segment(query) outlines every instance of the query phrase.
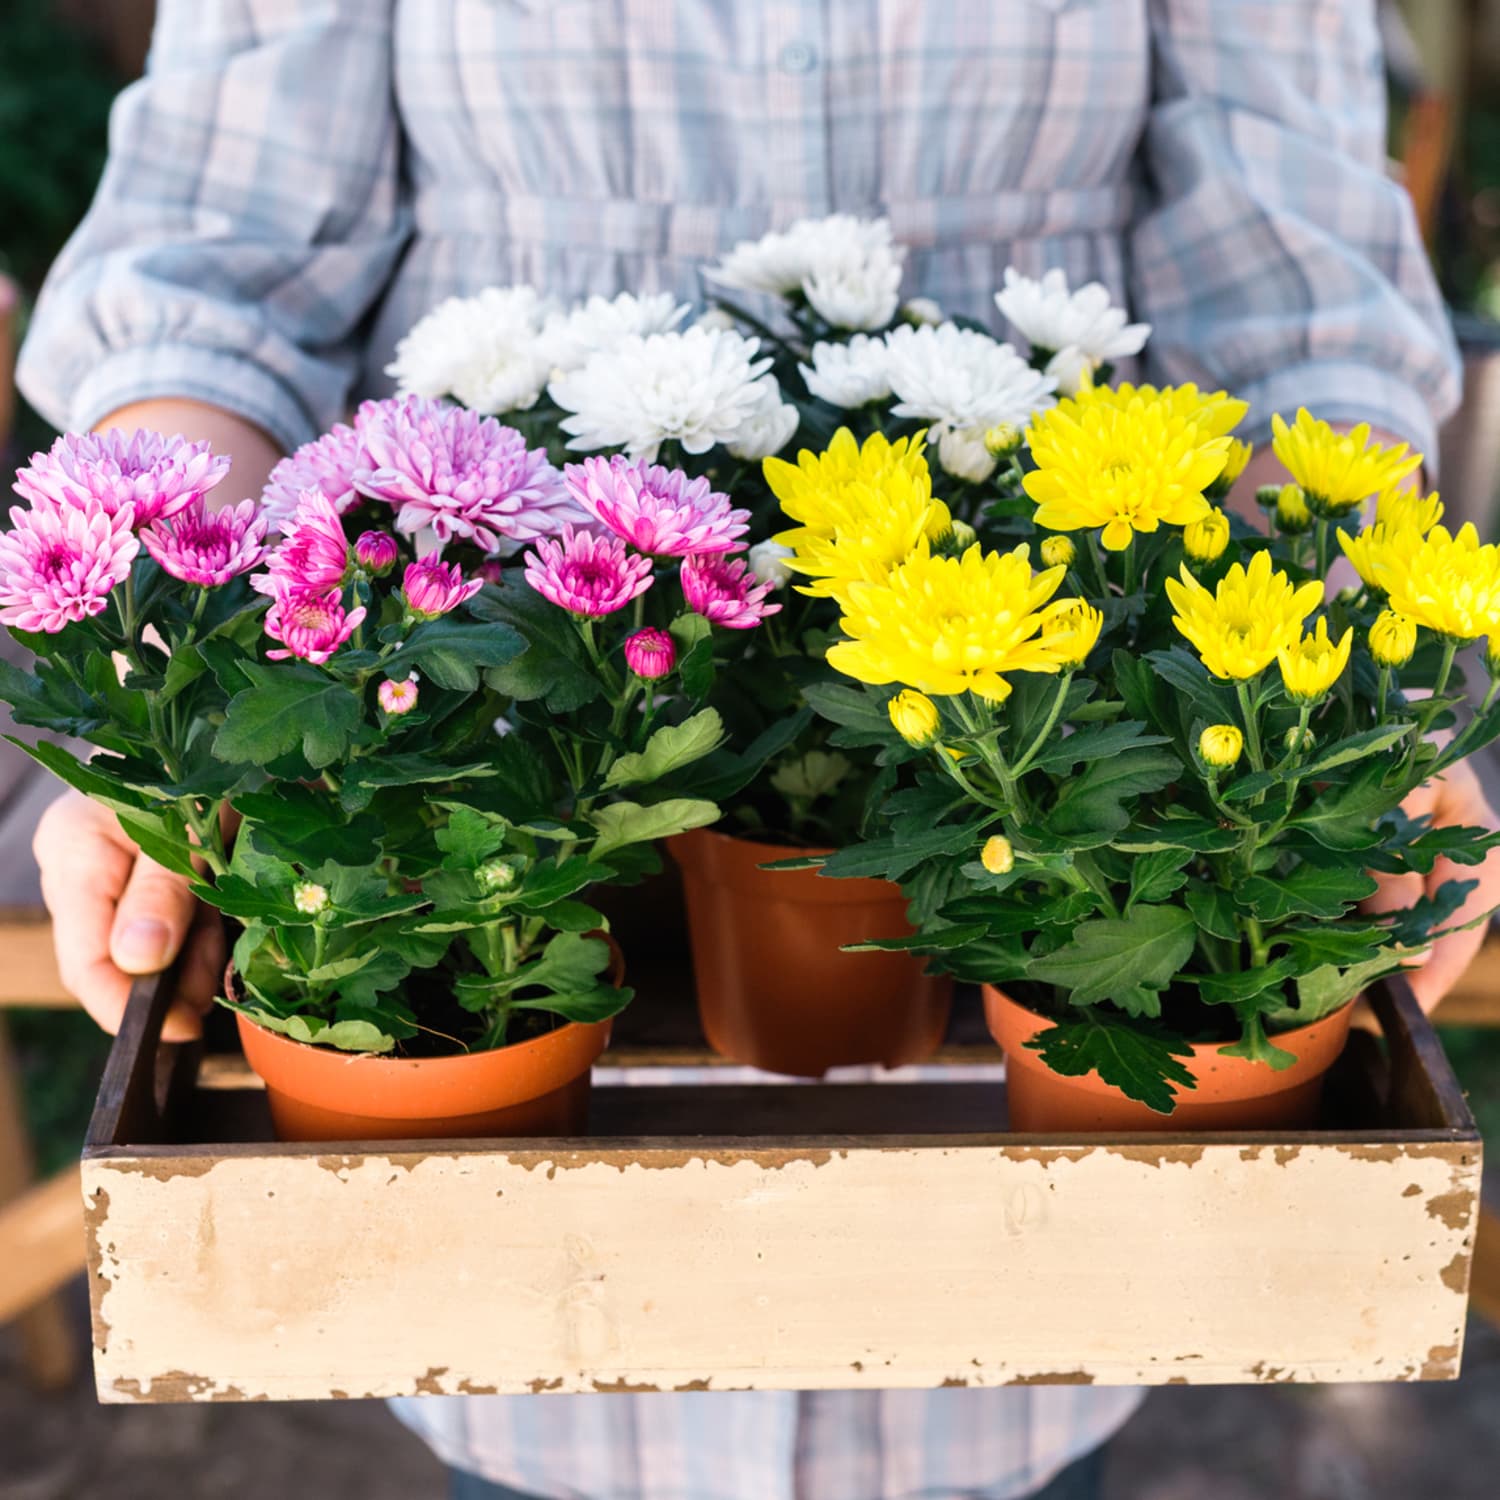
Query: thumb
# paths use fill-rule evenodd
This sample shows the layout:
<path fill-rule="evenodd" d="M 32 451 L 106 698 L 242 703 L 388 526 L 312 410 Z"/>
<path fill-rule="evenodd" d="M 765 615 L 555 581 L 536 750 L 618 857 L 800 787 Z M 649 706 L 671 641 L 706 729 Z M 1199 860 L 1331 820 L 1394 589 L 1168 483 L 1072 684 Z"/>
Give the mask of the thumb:
<path fill-rule="evenodd" d="M 138 856 L 119 901 L 110 936 L 110 956 L 115 965 L 126 974 L 150 974 L 164 969 L 178 953 L 193 920 L 196 904 L 185 877 L 168 870 L 144 854 Z"/>

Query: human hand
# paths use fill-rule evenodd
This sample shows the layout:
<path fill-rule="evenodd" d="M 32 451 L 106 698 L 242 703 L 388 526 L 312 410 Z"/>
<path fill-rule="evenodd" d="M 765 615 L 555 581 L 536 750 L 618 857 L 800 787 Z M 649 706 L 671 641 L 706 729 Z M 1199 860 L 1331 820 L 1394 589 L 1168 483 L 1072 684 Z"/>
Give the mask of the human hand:
<path fill-rule="evenodd" d="M 1381 889 L 1361 905 L 1364 912 L 1379 913 L 1403 909 L 1450 880 L 1478 880 L 1461 909 L 1444 926 L 1451 926 L 1470 921 L 1500 903 L 1500 851 L 1492 850 L 1478 866 L 1462 866 L 1440 856 L 1429 874 L 1376 875 Z M 1415 790 L 1402 805 L 1408 817 L 1430 817 L 1434 827 L 1459 825 L 1492 830 L 1500 825 L 1472 767 L 1465 760 Z M 1486 938 L 1488 923 L 1442 937 L 1428 950 L 1416 958 L 1408 977 L 1423 1010 L 1431 1012 L 1463 974 Z"/>
<path fill-rule="evenodd" d="M 186 880 L 142 854 L 124 832 L 113 813 L 76 792 L 67 792 L 46 808 L 32 844 L 41 872 L 43 897 L 53 921 L 54 944 L 62 983 L 106 1032 L 117 1032 L 134 977 L 164 969 L 187 942 L 175 1000 L 163 1027 L 162 1040 L 181 1043 L 201 1035 L 202 1017 L 212 1003 L 225 963 L 224 939 L 218 914 L 192 897 Z"/>

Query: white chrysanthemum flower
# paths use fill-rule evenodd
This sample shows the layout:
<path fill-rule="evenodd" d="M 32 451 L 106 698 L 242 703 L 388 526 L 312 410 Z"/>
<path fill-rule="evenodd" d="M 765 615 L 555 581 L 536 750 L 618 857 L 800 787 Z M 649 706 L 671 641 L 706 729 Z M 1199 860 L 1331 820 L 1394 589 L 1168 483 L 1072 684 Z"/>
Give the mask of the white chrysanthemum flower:
<path fill-rule="evenodd" d="M 627 292 L 610 299 L 596 295 L 566 311 L 552 314 L 541 331 L 542 353 L 553 374 L 578 368 L 595 352 L 612 348 L 631 335 L 647 336 L 672 330 L 690 311 L 669 293 L 638 296 Z"/>
<path fill-rule="evenodd" d="M 710 307 L 700 314 L 692 326 L 709 331 L 737 331 L 738 325 L 734 317 L 721 307 Z"/>
<path fill-rule="evenodd" d="M 900 306 L 900 316 L 902 321 L 916 326 L 929 325 L 935 326 L 945 321 L 945 315 L 939 303 L 933 299 L 925 297 L 916 297 L 909 300 Z"/>
<path fill-rule="evenodd" d="M 1127 311 L 1114 305 L 1109 291 L 1101 282 L 1091 282 L 1070 293 L 1064 272 L 1050 269 L 1039 281 L 1018 274 L 1012 267 L 1004 271 L 1004 288 L 994 295 L 999 310 L 1035 352 L 1052 355 L 1073 346 L 1097 368 L 1103 362 L 1139 353 L 1151 331 L 1148 324 L 1127 324 Z"/>
<path fill-rule="evenodd" d="M 795 555 L 793 550 L 772 539 L 766 539 L 751 546 L 748 552 L 747 559 L 750 570 L 757 580 L 775 590 L 785 587 L 792 577 L 792 572 L 786 561 Z"/>
<path fill-rule="evenodd" d="M 760 343 L 733 332 L 692 327 L 684 331 L 627 337 L 612 349 L 593 354 L 581 368 L 554 378 L 548 389 L 553 400 L 569 414 L 560 422 L 573 450 L 619 449 L 632 458 L 654 459 L 662 442 L 677 441 L 687 453 L 700 453 L 735 438 L 762 405 L 765 395 L 758 383 L 772 361 L 756 357 Z"/>
<path fill-rule="evenodd" d="M 813 396 L 840 408 L 853 409 L 887 399 L 891 393 L 888 350 L 884 340 L 857 333 L 847 343 L 821 342 L 814 344 L 811 353 L 812 365 L 799 365 L 806 387 Z"/>
<path fill-rule="evenodd" d="M 928 421 L 940 427 L 983 434 L 991 428 L 1004 424 L 1025 428 L 1034 413 L 1053 406 L 1054 379 L 1031 369 L 1012 347 L 979 332 L 947 323 L 937 327 L 901 325 L 887 335 L 890 385 L 899 402 L 892 409 L 895 415 Z"/>
<path fill-rule="evenodd" d="M 795 433 L 800 423 L 800 413 L 794 405 L 783 401 L 779 385 L 773 376 L 765 376 L 758 383 L 760 391 L 759 402 L 741 427 L 726 444 L 731 455 L 745 461 L 757 462 L 780 452 Z"/>
<path fill-rule="evenodd" d="M 1058 395 L 1068 397 L 1076 396 L 1081 390 L 1092 385 L 1097 363 L 1076 346 L 1068 346 L 1055 353 L 1047 363 L 1044 372 L 1056 380 Z"/>
<path fill-rule="evenodd" d="M 943 425 L 938 432 L 938 449 L 939 463 L 945 472 L 956 479 L 972 483 L 981 483 L 989 479 L 998 465 L 998 458 L 989 450 L 983 430 L 955 428 Z"/>
<path fill-rule="evenodd" d="M 528 285 L 488 288 L 471 297 L 447 299 L 418 322 L 399 343 L 386 373 L 395 379 L 400 394 L 433 398 L 451 396 L 470 409 L 488 415 L 529 408 L 536 402 L 551 372 L 537 339 L 553 305 Z"/>
<path fill-rule="evenodd" d="M 720 286 L 785 298 L 800 293 L 819 315 L 835 327 L 865 329 L 883 327 L 894 316 L 905 249 L 893 243 L 889 219 L 870 220 L 839 213 L 824 218 L 799 220 L 787 229 L 739 244 L 715 266 L 704 272 L 706 278 Z"/>

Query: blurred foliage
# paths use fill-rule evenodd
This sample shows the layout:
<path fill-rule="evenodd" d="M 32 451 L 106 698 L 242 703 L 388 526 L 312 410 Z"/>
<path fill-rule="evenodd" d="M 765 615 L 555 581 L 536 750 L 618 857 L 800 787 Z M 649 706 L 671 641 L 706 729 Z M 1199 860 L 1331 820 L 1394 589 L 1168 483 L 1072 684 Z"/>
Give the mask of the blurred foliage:
<path fill-rule="evenodd" d="M 1442 1028 L 1440 1036 L 1461 1085 L 1466 1092 L 1482 1136 L 1489 1142 L 1500 1142 L 1500 1029 L 1469 1027 Z"/>

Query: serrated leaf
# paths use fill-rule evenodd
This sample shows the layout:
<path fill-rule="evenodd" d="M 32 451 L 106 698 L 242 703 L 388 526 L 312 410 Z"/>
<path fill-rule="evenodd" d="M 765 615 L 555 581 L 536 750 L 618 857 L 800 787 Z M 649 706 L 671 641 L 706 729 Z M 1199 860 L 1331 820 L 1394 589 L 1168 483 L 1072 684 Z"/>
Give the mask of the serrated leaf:
<path fill-rule="evenodd" d="M 1239 936 L 1234 898 L 1230 890 L 1199 879 L 1188 884 L 1184 898 L 1187 908 L 1200 928 L 1210 935 L 1224 941 L 1236 941 Z"/>
<path fill-rule="evenodd" d="M 1384 752 L 1408 737 L 1415 726 L 1409 724 L 1368 729 L 1332 743 L 1314 754 L 1312 759 L 1296 769 L 1299 777 L 1316 778 L 1340 766 Z"/>
<path fill-rule="evenodd" d="M 1089 727 L 1059 738 L 1042 750 L 1032 762 L 1032 769 L 1043 769 L 1058 775 L 1064 774 L 1078 764 L 1116 755 L 1122 750 L 1140 746 L 1158 746 L 1170 743 L 1167 737 L 1148 734 L 1146 725 L 1134 720 Z"/>
<path fill-rule="evenodd" d="M 451 615 L 423 622 L 412 629 L 402 646 L 382 664 L 386 674 L 401 677 L 414 668 L 439 687 L 470 694 L 478 688 L 481 668 L 499 668 L 514 660 L 527 649 L 527 643 L 513 627 L 499 622 L 478 622 Z"/>
<path fill-rule="evenodd" d="M 1174 1110 L 1178 1088 L 1193 1088 L 1196 1079 L 1179 1058 L 1192 1055 L 1190 1046 L 1170 1033 L 1151 1031 L 1141 1024 L 1112 1021 L 1093 1014 L 1064 1019 L 1025 1043 L 1040 1055 L 1048 1067 L 1062 1076 L 1079 1077 L 1096 1072 L 1102 1081 L 1158 1113 L 1169 1114 Z"/>
<path fill-rule="evenodd" d="M 1303 863 L 1284 876 L 1255 875 L 1243 881 L 1237 888 L 1238 900 L 1252 907 L 1262 922 L 1278 923 L 1297 915 L 1338 918 L 1351 906 L 1373 894 L 1378 888 L 1378 882 L 1362 870 L 1346 866 L 1321 866 Z"/>
<path fill-rule="evenodd" d="M 1132 862 L 1130 874 L 1130 892 L 1128 906 L 1133 909 L 1138 903 L 1156 903 L 1163 900 L 1185 884 L 1188 879 L 1185 850 L 1168 849 L 1143 854 Z"/>
<path fill-rule="evenodd" d="M 1181 765 L 1174 753 L 1157 745 L 1126 750 L 1108 759 L 1093 762 L 1073 780 L 1063 784 L 1043 825 L 1052 834 L 1069 837 L 1084 834 L 1107 836 L 1125 829 L 1131 821 L 1125 800 L 1166 787 L 1181 773 Z"/>
<path fill-rule="evenodd" d="M 662 726 L 653 733 L 642 751 L 622 755 L 611 765 L 604 782 L 605 789 L 653 782 L 708 755 L 724 742 L 725 734 L 721 717 L 715 708 L 705 708 L 679 724 Z"/>
<path fill-rule="evenodd" d="M 299 747 L 310 766 L 319 769 L 341 760 L 363 715 L 360 701 L 349 688 L 311 667 L 288 663 L 268 665 L 247 661 L 240 668 L 252 685 L 236 694 L 228 703 L 224 722 L 214 739 L 213 751 L 221 760 L 263 767 Z"/>
<path fill-rule="evenodd" d="M 963 947 L 986 935 L 988 928 L 982 921 L 973 923 L 938 926 L 905 936 L 892 938 L 871 939 L 842 945 L 841 951 L 850 952 L 940 952 Z"/>
<path fill-rule="evenodd" d="M 1086 1005 L 1114 999 L 1120 992 L 1142 988 L 1156 991 L 1166 986 L 1192 954 L 1196 939 L 1196 925 L 1188 911 L 1177 906 L 1137 906 L 1126 919 L 1101 918 L 1079 924 L 1070 943 L 1031 965 L 1030 978 L 1068 990 L 1071 1004 Z"/>
<path fill-rule="evenodd" d="M 717 822 L 720 814 L 716 804 L 702 799 L 674 798 L 648 806 L 630 802 L 617 802 L 595 810 L 588 818 L 598 832 L 589 857 L 596 861 L 618 848 L 665 838 Z"/>

